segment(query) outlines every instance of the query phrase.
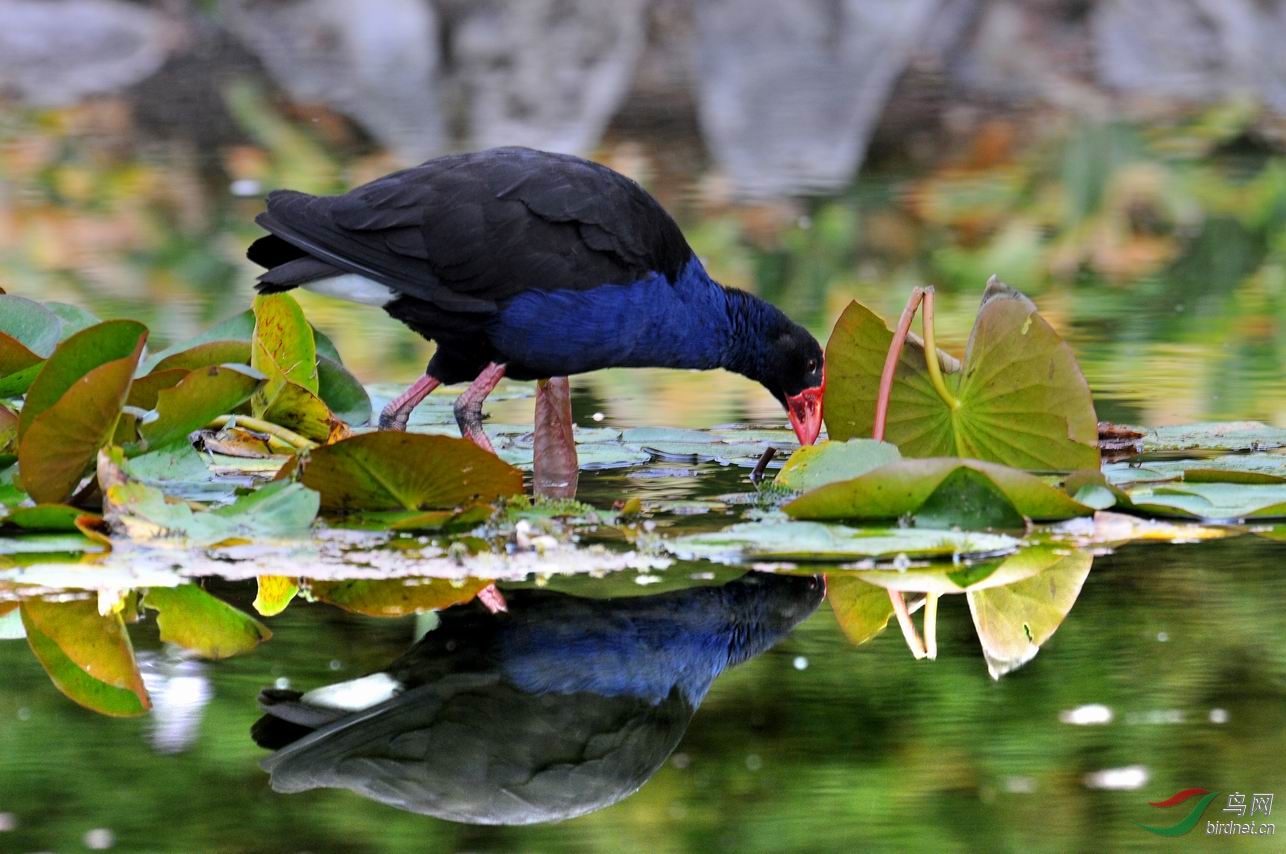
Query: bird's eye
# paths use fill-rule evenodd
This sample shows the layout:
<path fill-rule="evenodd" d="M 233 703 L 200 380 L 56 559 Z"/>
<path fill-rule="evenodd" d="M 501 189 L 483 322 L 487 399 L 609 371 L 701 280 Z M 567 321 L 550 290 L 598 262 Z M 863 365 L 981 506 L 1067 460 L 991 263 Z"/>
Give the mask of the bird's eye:
<path fill-rule="evenodd" d="M 810 359 L 807 363 L 806 369 L 808 373 L 812 373 L 816 371 L 818 366 L 818 363 L 816 359 Z"/>

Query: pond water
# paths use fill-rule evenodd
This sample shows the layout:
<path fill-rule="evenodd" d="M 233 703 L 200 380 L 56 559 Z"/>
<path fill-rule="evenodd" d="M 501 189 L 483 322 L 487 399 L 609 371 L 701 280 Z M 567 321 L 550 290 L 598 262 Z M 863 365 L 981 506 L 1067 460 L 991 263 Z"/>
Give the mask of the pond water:
<path fill-rule="evenodd" d="M 1286 533 L 1268 523 L 1195 544 L 1193 529 L 1058 545 L 1059 566 L 1016 575 L 1008 594 L 942 596 L 934 660 L 915 660 L 897 624 L 857 645 L 861 595 L 852 566 L 674 559 L 660 544 L 679 535 L 713 532 L 763 513 L 747 465 L 769 441 L 789 445 L 782 412 L 760 388 L 732 375 L 612 370 L 574 379 L 573 413 L 586 453 L 603 429 L 747 430 L 751 447 L 726 465 L 688 452 L 711 435 L 639 433 L 632 462 L 582 471 L 578 498 L 601 513 L 600 523 L 561 528 L 548 551 L 526 548 L 512 525 L 490 536 L 498 558 L 473 574 L 498 583 L 511 611 L 493 616 L 477 600 L 437 613 L 375 617 L 336 607 L 323 584 L 352 574 L 412 589 L 426 571 L 473 584 L 431 536 L 325 530 L 314 549 L 271 544 L 234 551 L 117 549 L 98 563 L 0 553 L 0 850 L 261 851 L 1111 850 L 1160 848 L 1173 843 L 1138 826 L 1172 826 L 1196 803 L 1150 806 L 1189 787 L 1217 792 L 1188 841 L 1206 839 L 1206 821 L 1232 821 L 1229 797 L 1286 791 Z M 994 272 L 1031 295 L 1081 360 L 1100 419 L 1149 426 L 1248 419 L 1286 428 L 1286 173 L 1255 115 L 1230 109 L 1186 114 L 1161 131 L 1139 122 L 1008 120 L 976 126 L 935 157 L 878 149 L 858 179 L 824 195 L 743 200 L 724 191 L 689 137 L 627 123 L 610 131 L 595 156 L 639 175 L 675 212 L 714 276 L 777 301 L 824 339 L 850 299 L 894 318 L 914 284 L 939 284 L 939 346 L 963 351 L 986 277 Z M 157 346 L 184 340 L 249 306 L 253 273 L 242 256 L 263 191 L 279 185 L 334 192 L 393 168 L 393 158 L 317 115 L 245 91 L 231 96 L 241 135 L 209 149 L 132 122 L 110 98 L 60 110 L 9 109 L 0 126 L 0 287 L 148 323 Z M 59 693 L 29 647 L 14 602 L 33 593 L 83 604 L 180 575 L 249 614 L 263 573 L 317 580 L 311 596 L 266 619 L 272 638 L 244 656 L 204 661 L 162 641 L 154 611 L 127 628 L 154 709 L 133 720 L 95 715 Z M 301 294 L 300 304 L 380 401 L 421 372 L 430 348 L 377 311 Z M 259 723 L 263 705 L 298 717 L 290 694 L 377 673 L 393 664 L 416 700 L 305 749 L 286 745 L 320 722 Z M 531 420 L 532 385 L 504 382 L 487 411 L 513 457 Z M 486 826 L 416 814 L 414 809 L 510 823 L 577 816 L 532 826 Z M 1271 837 L 1217 839 L 1230 850 L 1278 850 Z M 615 520 L 613 507 L 641 498 L 642 519 Z M 426 419 L 440 428 L 450 407 L 439 392 Z M 648 454 L 639 448 L 686 443 L 686 451 Z M 398 750 L 420 758 L 398 767 Z"/>

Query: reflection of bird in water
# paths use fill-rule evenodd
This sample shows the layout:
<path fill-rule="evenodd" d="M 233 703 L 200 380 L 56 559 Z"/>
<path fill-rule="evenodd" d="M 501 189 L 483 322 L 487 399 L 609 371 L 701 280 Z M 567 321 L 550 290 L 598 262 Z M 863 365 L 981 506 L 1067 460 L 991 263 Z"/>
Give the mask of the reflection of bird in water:
<path fill-rule="evenodd" d="M 766 651 L 816 608 L 825 594 L 822 578 L 750 574 L 721 587 L 700 587 L 650 596 L 597 600 L 538 590 L 510 591 L 508 614 L 491 614 L 475 602 L 441 612 L 441 623 L 383 672 L 308 692 L 265 689 L 259 699 L 266 714 L 251 729 L 256 743 L 277 751 L 262 762 L 276 791 L 295 792 L 322 787 L 346 788 L 396 807 L 455 821 L 482 824 L 525 824 L 566 819 L 608 806 L 636 791 L 676 747 L 712 682 L 724 669 Z"/>

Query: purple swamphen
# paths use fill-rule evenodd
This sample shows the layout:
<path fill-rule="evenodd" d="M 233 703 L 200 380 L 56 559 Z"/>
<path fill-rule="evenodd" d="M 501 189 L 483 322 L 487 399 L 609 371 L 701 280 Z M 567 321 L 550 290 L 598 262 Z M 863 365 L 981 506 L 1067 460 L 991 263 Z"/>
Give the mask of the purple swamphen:
<path fill-rule="evenodd" d="M 272 191 L 257 222 L 270 233 L 251 245 L 248 258 L 267 269 L 256 287 L 264 294 L 300 288 L 356 302 L 376 305 L 438 345 L 423 377 L 389 405 L 380 416 L 381 428 L 404 429 L 411 412 L 437 385 L 471 381 L 454 408 L 462 434 L 491 449 L 480 423 L 482 402 L 501 378 L 546 379 L 612 367 L 724 368 L 760 382 L 784 406 L 801 444 L 815 442 L 822 424 L 823 353 L 815 338 L 774 306 L 748 293 L 719 285 L 710 278 L 670 215 L 637 183 L 604 166 L 574 156 L 508 147 L 441 157 L 389 175 L 338 196 L 320 197 L 289 190 Z"/>

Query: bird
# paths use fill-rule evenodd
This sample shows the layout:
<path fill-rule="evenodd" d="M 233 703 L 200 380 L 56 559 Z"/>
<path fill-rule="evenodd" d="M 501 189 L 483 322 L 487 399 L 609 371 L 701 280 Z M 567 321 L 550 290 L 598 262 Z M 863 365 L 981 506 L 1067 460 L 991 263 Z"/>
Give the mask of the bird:
<path fill-rule="evenodd" d="M 801 444 L 812 444 L 821 432 L 825 356 L 814 336 L 769 302 L 712 280 L 671 216 L 638 183 L 604 165 L 574 156 L 516 146 L 441 156 L 330 197 L 283 189 L 271 192 L 255 222 L 268 232 L 249 246 L 248 259 L 265 269 L 255 287 L 262 295 L 300 289 L 378 307 L 437 345 L 424 376 L 386 406 L 378 419 L 381 429 L 405 429 L 412 410 L 439 385 L 470 382 L 453 407 L 461 433 L 489 451 L 493 448 L 482 429 L 482 403 L 502 378 L 545 380 L 612 367 L 723 368 L 759 382 L 782 405 Z"/>
<path fill-rule="evenodd" d="M 254 742 L 274 752 L 262 761 L 274 790 L 289 793 L 324 787 L 345 788 L 394 807 L 462 823 L 515 825 L 562 820 L 606 807 L 637 791 L 676 748 L 713 681 L 723 670 L 765 652 L 817 609 L 826 591 L 823 577 L 749 573 L 720 586 L 702 586 L 652 595 L 598 599 L 539 589 L 509 590 L 510 611 L 493 614 L 476 601 L 440 611 L 439 625 L 381 671 L 303 693 L 289 688 L 265 688 L 257 698 L 264 714 L 250 729 Z"/>

